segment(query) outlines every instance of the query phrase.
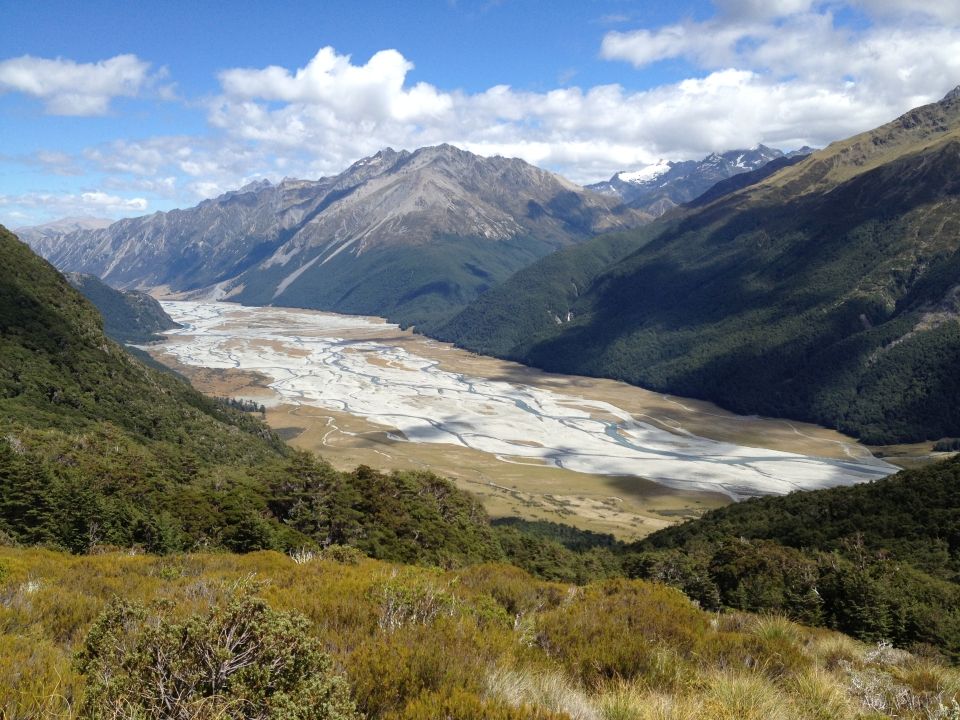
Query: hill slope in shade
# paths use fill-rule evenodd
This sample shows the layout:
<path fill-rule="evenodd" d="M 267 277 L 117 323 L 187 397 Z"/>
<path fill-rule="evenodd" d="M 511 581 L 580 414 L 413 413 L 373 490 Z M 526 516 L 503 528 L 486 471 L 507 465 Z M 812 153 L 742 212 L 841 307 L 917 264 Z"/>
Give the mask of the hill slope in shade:
<path fill-rule="evenodd" d="M 172 320 L 155 298 L 143 292 L 132 290 L 119 291 L 107 285 L 95 276 L 82 273 L 65 273 L 66 280 L 97 307 L 104 319 L 104 332 L 116 341 L 127 343 L 141 343 L 154 341 L 160 339 L 158 333 L 181 326 Z"/>
<path fill-rule="evenodd" d="M 115 287 L 163 287 L 177 292 L 202 290 L 252 304 L 276 304 L 384 316 L 403 323 L 427 323 L 449 315 L 491 286 L 543 255 L 601 232 L 636 227 L 648 218 L 643 213 L 623 207 L 620 201 L 590 193 L 564 179 L 516 159 L 483 158 L 445 144 L 412 152 L 385 150 L 354 164 L 340 175 L 315 181 L 287 180 L 275 186 L 263 180 L 191 208 L 120 221 L 103 230 L 79 231 L 63 236 L 46 256 L 61 270 L 94 273 Z"/>
<path fill-rule="evenodd" d="M 833 145 L 757 183 L 657 225 L 633 234 L 636 249 L 630 256 L 616 258 L 600 272 L 577 278 L 577 293 L 552 298 L 551 312 L 565 321 L 537 325 L 538 335 L 517 344 L 518 328 L 530 316 L 500 312 L 509 305 L 525 308 L 527 297 L 519 286 L 509 299 L 494 292 L 479 301 L 440 333 L 471 349 L 494 350 L 550 370 L 613 377 L 658 390 L 714 400 L 736 411 L 798 418 L 837 428 L 873 443 L 931 439 L 960 433 L 960 231 L 960 96 L 952 92 L 942 102 L 919 108 L 878 129 Z M 543 285 L 535 285 L 528 307 L 540 314 L 536 294 Z M 548 275 L 550 287 L 557 288 L 563 275 Z M 524 272 L 541 273 L 544 262 Z"/>

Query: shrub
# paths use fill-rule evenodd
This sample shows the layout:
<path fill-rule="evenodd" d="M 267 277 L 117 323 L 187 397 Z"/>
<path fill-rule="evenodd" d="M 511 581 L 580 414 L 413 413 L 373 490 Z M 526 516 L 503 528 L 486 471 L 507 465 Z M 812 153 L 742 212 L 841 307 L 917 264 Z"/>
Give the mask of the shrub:
<path fill-rule="evenodd" d="M 555 658 L 577 677 L 587 684 L 610 678 L 645 679 L 655 686 L 665 682 L 672 683 L 680 671 L 672 666 L 693 655 L 707 634 L 708 624 L 707 616 L 695 608 L 675 589 L 650 583 L 617 580 L 591 585 L 573 594 L 567 604 L 540 614 L 537 619 L 538 643 L 548 655 Z M 662 652 L 666 647 L 671 650 L 669 658 Z"/>
<path fill-rule="evenodd" d="M 82 718 L 125 718 L 141 720 L 167 718 L 200 719 L 225 717 L 264 720 L 349 720 L 357 717 L 346 683 L 334 673 L 329 657 L 320 650 L 319 642 L 310 635 L 309 622 L 300 614 L 275 612 L 255 595 L 256 585 L 243 580 L 226 589 L 226 596 L 206 612 L 177 623 L 171 603 L 159 604 L 149 609 L 139 604 L 114 599 L 95 622 L 77 659 L 77 669 L 87 677 L 87 693 L 79 712 Z"/>
<path fill-rule="evenodd" d="M 330 560 L 341 564 L 352 565 L 357 565 L 367 557 L 360 549 L 347 545 L 340 545 L 334 544 L 324 548 L 320 554 L 323 559 Z"/>
<path fill-rule="evenodd" d="M 437 617 L 452 616 L 457 612 L 458 600 L 447 588 L 442 587 L 431 579 L 408 573 L 398 573 L 376 588 L 372 590 L 373 599 L 380 604 L 380 614 L 378 625 L 381 630 L 389 633 L 409 624 L 430 625 Z"/>

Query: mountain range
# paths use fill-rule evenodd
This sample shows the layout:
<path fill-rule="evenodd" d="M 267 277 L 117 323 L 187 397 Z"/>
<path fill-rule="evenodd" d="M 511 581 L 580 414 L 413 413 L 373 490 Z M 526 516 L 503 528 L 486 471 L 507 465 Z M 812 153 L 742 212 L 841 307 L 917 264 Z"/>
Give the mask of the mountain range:
<path fill-rule="evenodd" d="M 57 242 L 35 241 L 34 247 L 61 269 L 95 274 L 116 288 L 161 288 L 169 292 L 197 292 L 252 304 L 276 304 L 363 314 L 378 314 L 406 324 L 426 325 L 443 318 L 535 259 L 603 232 L 634 227 L 650 219 L 645 213 L 623 206 L 619 199 L 600 196 L 518 159 L 483 158 L 445 144 L 412 152 L 385 150 L 359 161 L 339 175 L 314 181 L 286 180 L 276 185 L 263 180 L 190 208 L 124 220 L 100 229 L 79 229 L 59 236 Z"/>
<path fill-rule="evenodd" d="M 28 243 L 41 256 L 54 252 L 63 236 L 73 232 L 84 230 L 93 230 L 105 228 L 112 224 L 113 220 L 88 216 L 80 216 L 78 217 L 68 217 L 39 225 L 15 228 L 14 233 L 24 242 Z"/>
<path fill-rule="evenodd" d="M 888 124 L 832 145 L 764 178 L 762 170 L 745 188 L 732 187 L 704 205 L 689 206 L 637 231 L 605 236 L 538 261 L 476 300 L 436 334 L 475 351 L 521 360 L 554 371 L 613 377 L 658 390 L 714 400 L 733 410 L 809 420 L 845 431 L 872 443 L 924 440 L 960 433 L 960 229 L 960 88 L 937 103 L 917 108 Z"/>
<path fill-rule="evenodd" d="M 628 205 L 657 217 L 677 206 L 695 200 L 719 182 L 738 175 L 758 170 L 776 160 L 802 157 L 814 151 L 807 147 L 785 154 L 781 151 L 761 144 L 749 149 L 733 150 L 720 154 L 714 153 L 699 161 L 661 161 L 634 171 L 622 171 L 614 174 L 609 180 L 585 186 L 589 190 L 620 199 Z"/>

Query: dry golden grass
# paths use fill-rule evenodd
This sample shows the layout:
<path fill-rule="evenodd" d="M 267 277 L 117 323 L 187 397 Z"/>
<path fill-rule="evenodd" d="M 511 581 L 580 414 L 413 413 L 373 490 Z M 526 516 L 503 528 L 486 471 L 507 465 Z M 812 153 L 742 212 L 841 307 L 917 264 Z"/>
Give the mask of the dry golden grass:
<path fill-rule="evenodd" d="M 539 718 L 593 720 L 808 720 L 866 720 L 886 717 L 948 720 L 960 693 L 960 671 L 891 648 L 867 646 L 834 633 L 797 626 L 785 618 L 703 613 L 673 589 L 637 581 L 609 581 L 580 588 L 534 580 L 516 568 L 486 564 L 450 573 L 330 554 L 292 558 L 276 553 L 193 555 L 161 557 L 115 553 L 81 557 L 34 549 L 0 548 L 0 716 L 7 720 L 46 717 L 74 717 L 85 686 L 71 661 L 93 621 L 114 595 L 145 604 L 167 599 L 181 618 L 204 610 L 221 599 L 224 585 L 252 576 L 264 584 L 260 593 L 274 609 L 299 611 L 312 622 L 312 630 L 349 680 L 358 707 L 369 718 Z"/>

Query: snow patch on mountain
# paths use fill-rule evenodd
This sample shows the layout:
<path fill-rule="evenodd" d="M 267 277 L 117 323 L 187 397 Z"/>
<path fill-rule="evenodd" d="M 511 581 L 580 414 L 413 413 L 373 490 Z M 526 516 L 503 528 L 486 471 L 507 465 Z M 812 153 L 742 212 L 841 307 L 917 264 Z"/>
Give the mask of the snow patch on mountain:
<path fill-rule="evenodd" d="M 662 175 L 670 171 L 672 167 L 672 163 L 662 160 L 657 163 L 649 165 L 640 169 L 628 172 L 624 171 L 617 173 L 616 177 L 625 182 L 639 184 L 651 182 Z"/>

